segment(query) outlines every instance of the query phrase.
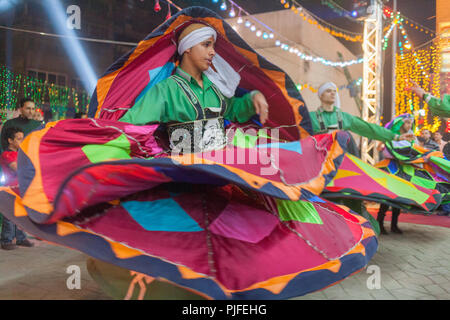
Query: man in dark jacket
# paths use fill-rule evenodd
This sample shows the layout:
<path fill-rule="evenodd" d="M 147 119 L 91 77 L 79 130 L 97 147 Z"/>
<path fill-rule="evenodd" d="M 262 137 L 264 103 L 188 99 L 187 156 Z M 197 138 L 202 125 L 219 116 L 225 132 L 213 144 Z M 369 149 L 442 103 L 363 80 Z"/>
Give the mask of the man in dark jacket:
<path fill-rule="evenodd" d="M 11 119 L 5 122 L 2 128 L 1 135 L 1 151 L 5 150 L 8 146 L 8 142 L 5 138 L 5 133 L 8 127 L 15 127 L 19 128 L 24 132 L 24 136 L 26 136 L 40 126 L 43 123 L 32 119 L 35 111 L 35 102 L 29 98 L 25 98 L 21 100 L 19 108 L 20 115 L 17 118 Z"/>
<path fill-rule="evenodd" d="M 427 129 L 423 129 L 421 132 L 421 136 L 419 137 L 418 138 L 419 141 L 421 146 L 429 150 L 435 151 L 439 151 L 439 146 L 436 142 L 431 139 L 431 132 Z"/>

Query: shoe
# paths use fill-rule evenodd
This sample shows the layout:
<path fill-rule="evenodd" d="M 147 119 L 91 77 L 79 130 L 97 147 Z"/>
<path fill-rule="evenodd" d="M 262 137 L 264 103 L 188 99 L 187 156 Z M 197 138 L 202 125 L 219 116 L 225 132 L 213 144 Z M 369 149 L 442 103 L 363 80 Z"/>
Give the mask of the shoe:
<path fill-rule="evenodd" d="M 380 225 L 380 234 L 384 235 L 388 235 L 389 234 L 386 230 L 383 225 Z"/>
<path fill-rule="evenodd" d="M 2 249 L 5 250 L 13 250 L 17 248 L 17 246 L 15 244 L 11 243 L 2 243 L 1 246 Z"/>
<path fill-rule="evenodd" d="M 32 247 L 35 245 L 27 239 L 23 240 L 25 241 L 20 242 L 16 242 L 16 245 L 26 247 Z"/>
<path fill-rule="evenodd" d="M 391 232 L 399 234 L 400 234 L 404 233 L 396 226 L 392 227 L 391 228 Z"/>
<path fill-rule="evenodd" d="M 384 225 L 384 216 L 386 215 L 382 214 L 379 214 L 377 218 L 377 221 L 379 225 L 380 231 L 380 235 L 386 235 L 389 233 L 385 230 Z"/>

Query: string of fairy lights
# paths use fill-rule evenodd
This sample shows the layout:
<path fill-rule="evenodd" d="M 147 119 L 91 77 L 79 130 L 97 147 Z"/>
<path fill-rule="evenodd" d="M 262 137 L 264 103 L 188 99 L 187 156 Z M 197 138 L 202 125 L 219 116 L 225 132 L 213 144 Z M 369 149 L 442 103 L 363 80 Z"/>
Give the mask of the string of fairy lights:
<path fill-rule="evenodd" d="M 321 0 L 321 4 L 327 6 L 331 9 L 336 13 L 343 17 L 349 18 L 356 22 L 360 23 L 363 21 L 356 19 L 356 12 L 351 12 L 343 8 L 332 0 Z M 423 32 L 427 34 L 432 37 L 436 36 L 436 32 L 407 17 L 399 12 L 398 13 L 405 23 L 408 26 L 418 31 Z M 383 8 L 383 12 L 386 17 L 389 17 L 392 13 L 392 9 L 386 5 Z"/>
<path fill-rule="evenodd" d="M 365 23 L 362 20 L 356 19 L 356 15 L 355 12 L 351 12 L 345 9 L 338 4 L 331 0 L 321 0 L 321 5 L 325 5 L 335 12 L 341 16 L 349 19 L 360 24 L 361 24 Z"/>
<path fill-rule="evenodd" d="M 418 48 L 414 49 L 406 31 L 406 27 L 425 33 L 433 37 L 436 33 L 402 14 L 398 11 L 394 13 L 389 7 L 384 6 L 383 12 L 386 19 L 391 19 L 386 28 L 382 42 L 383 50 L 387 49 L 389 42 L 389 38 L 397 27 L 401 35 L 397 43 L 399 50 L 396 61 L 396 105 L 396 114 L 401 114 L 406 112 L 413 113 L 423 126 L 420 128 L 426 128 L 435 133 L 441 125 L 441 121 L 438 117 L 434 117 L 429 122 L 428 106 L 422 102 L 409 91 L 405 91 L 406 85 L 405 79 L 412 79 L 424 87 L 430 87 L 432 95 L 439 96 L 439 73 L 441 62 L 439 46 L 434 43 L 428 47 L 423 49 Z M 343 62 L 330 61 L 324 58 L 305 54 L 292 42 L 277 34 L 274 30 L 251 15 L 232 0 L 211 0 L 216 4 L 220 4 L 220 10 L 225 11 L 229 10 L 228 14 L 231 19 L 237 17 L 237 23 L 243 25 L 262 39 L 274 41 L 275 46 L 288 53 L 295 54 L 301 59 L 316 62 L 335 67 L 346 67 L 353 64 L 362 63 L 362 59 Z M 295 0 L 277 0 L 285 9 L 290 9 L 302 19 L 315 27 L 336 37 L 355 42 L 362 42 L 364 38 L 361 34 L 342 29 L 327 22 L 316 16 L 304 8 Z M 355 14 L 341 7 L 332 0 L 321 0 L 322 5 L 326 5 L 335 12 L 360 24 L 361 20 L 357 20 Z M 317 92 L 317 88 L 309 84 L 297 84 L 298 91 L 307 89 L 313 92 Z M 361 86 L 361 79 L 353 82 L 350 86 Z M 428 73 L 436 75 L 431 78 Z"/>
<path fill-rule="evenodd" d="M 293 0 L 280 0 L 280 3 L 287 9 L 291 9 L 295 13 L 300 16 L 303 20 L 308 22 L 310 24 L 315 26 L 321 30 L 326 32 L 336 37 L 342 38 L 348 41 L 357 42 L 363 42 L 363 36 L 361 33 L 357 33 L 345 30 L 329 23 L 310 12 L 300 5 L 297 1 Z"/>
<path fill-rule="evenodd" d="M 351 90 L 355 90 L 356 88 L 361 86 L 362 82 L 362 78 L 357 79 L 359 80 L 355 80 L 350 83 L 351 84 L 338 86 L 338 90 L 348 89 Z M 318 92 L 318 88 L 317 87 L 307 83 L 301 84 L 300 83 L 296 85 L 296 86 L 299 91 L 307 89 L 314 93 L 316 93 Z"/>
<path fill-rule="evenodd" d="M 408 79 L 412 80 L 427 90 L 436 97 L 440 97 L 440 72 L 442 61 L 440 43 L 436 42 L 425 48 L 401 54 L 397 54 L 396 65 L 396 114 L 410 113 L 414 115 L 417 123 L 420 125 L 420 129 L 427 129 L 433 132 L 437 131 L 442 124 L 441 118 L 435 116 L 433 117 L 429 115 L 428 105 L 422 102 L 413 92 L 405 90 L 408 85 Z"/>
<path fill-rule="evenodd" d="M 387 31 L 384 36 L 382 42 L 383 46 L 383 50 L 386 50 L 388 46 L 389 41 L 389 38 L 396 26 L 398 26 L 402 37 L 398 43 L 400 54 L 403 55 L 404 49 L 410 50 L 412 47 L 412 45 L 409 39 L 403 24 L 404 20 L 399 11 L 395 16 L 393 12 L 390 12 L 390 17 L 392 20 L 390 25 L 387 30 Z M 386 15 L 386 10 L 385 13 Z"/>
<path fill-rule="evenodd" d="M 310 55 L 299 49 L 299 45 L 283 36 L 279 34 L 272 28 L 261 21 L 252 15 L 232 0 L 222 0 L 219 8 L 223 11 L 229 10 L 229 15 L 231 19 L 237 17 L 236 21 L 239 25 L 243 25 L 251 31 L 255 33 L 255 36 L 266 40 L 270 40 L 274 41 L 275 46 L 286 52 L 297 56 L 299 59 L 309 61 L 321 63 L 328 66 L 344 68 L 355 64 L 359 64 L 363 62 L 363 58 L 346 61 L 332 61 L 322 57 Z M 302 14 L 303 9 L 300 7 L 293 7 L 293 11 Z M 219 0 L 212 0 L 213 3 L 219 3 Z M 308 18 L 310 22 L 312 18 Z M 318 20 L 314 20 L 316 24 Z"/>
<path fill-rule="evenodd" d="M 5 89 L 0 91 L 0 115 L 4 121 L 9 113 L 15 110 L 22 97 L 29 97 L 35 101 L 38 109 L 48 102 L 55 119 L 64 118 L 69 106 L 73 106 L 76 112 L 86 112 L 90 99 L 89 95 L 85 91 L 81 91 L 65 86 L 60 86 L 27 76 L 11 72 L 6 66 L 0 66 L 0 86 Z"/>

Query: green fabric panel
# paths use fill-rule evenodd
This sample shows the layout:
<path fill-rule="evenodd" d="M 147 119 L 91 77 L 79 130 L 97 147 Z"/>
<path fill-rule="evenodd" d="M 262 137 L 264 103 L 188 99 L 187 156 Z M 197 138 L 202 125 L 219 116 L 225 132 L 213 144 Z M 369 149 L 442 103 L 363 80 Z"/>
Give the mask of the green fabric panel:
<path fill-rule="evenodd" d="M 421 186 L 428 189 L 435 189 L 436 187 L 436 183 L 434 180 L 430 180 L 415 176 L 414 175 L 411 179 L 411 183 Z"/>
<path fill-rule="evenodd" d="M 438 166 L 442 169 L 449 173 L 450 173 L 450 161 L 447 160 L 439 157 L 433 156 L 431 156 L 429 160 Z"/>
<path fill-rule="evenodd" d="M 130 143 L 126 136 L 122 134 L 122 135 L 115 139 L 110 141 L 103 145 L 87 145 L 82 148 L 82 150 L 90 161 L 93 163 L 96 163 L 108 160 L 115 159 L 131 159 L 130 152 Z"/>
<path fill-rule="evenodd" d="M 426 193 L 422 192 L 409 183 L 405 183 L 402 179 L 398 178 L 372 166 L 353 156 L 348 153 L 348 157 L 357 165 L 368 174 L 371 178 L 376 179 L 386 179 L 386 188 L 400 197 L 411 199 L 414 199 L 417 203 L 422 204 L 428 199 L 428 195 Z"/>
<path fill-rule="evenodd" d="M 413 166 L 412 165 L 404 164 L 406 165 L 402 165 L 402 168 L 404 172 L 412 177 L 416 176 L 415 175 L 415 170 Z"/>
<path fill-rule="evenodd" d="M 396 148 L 393 147 L 391 142 L 386 142 L 386 146 L 396 159 L 401 161 L 405 161 L 410 160 L 409 157 L 404 156 L 397 152 L 396 150 L 410 148 L 411 146 L 398 147 Z"/>
<path fill-rule="evenodd" d="M 246 134 L 245 134 L 240 130 L 239 129 L 235 131 L 235 134 L 233 140 L 233 145 L 237 147 L 244 148 L 255 148 L 258 137 Z"/>
<path fill-rule="evenodd" d="M 379 233 L 380 235 L 380 226 L 377 220 L 368 212 L 364 206 L 363 207 L 360 215 L 364 217 L 367 221 L 368 220 L 371 225 L 372 228 L 378 237 Z"/>
<path fill-rule="evenodd" d="M 261 138 L 271 139 L 272 138 L 265 133 L 268 131 L 264 130 L 258 130 L 258 137 Z"/>
<path fill-rule="evenodd" d="M 317 211 L 312 203 L 304 201 L 277 200 L 277 206 L 278 210 L 281 220 L 286 221 L 292 221 L 290 220 L 299 221 L 305 223 L 319 224 L 323 224 L 323 223 Z"/>

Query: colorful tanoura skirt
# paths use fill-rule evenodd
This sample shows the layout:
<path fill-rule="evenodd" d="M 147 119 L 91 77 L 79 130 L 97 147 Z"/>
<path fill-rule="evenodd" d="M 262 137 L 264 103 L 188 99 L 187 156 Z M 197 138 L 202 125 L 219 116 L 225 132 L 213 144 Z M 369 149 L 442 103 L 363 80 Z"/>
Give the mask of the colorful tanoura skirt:
<path fill-rule="evenodd" d="M 377 249 L 377 239 L 368 222 L 364 218 L 319 197 L 325 186 L 330 183 L 343 159 L 346 134 L 338 133 L 306 138 L 299 141 L 283 143 L 259 134 L 248 135 L 238 129 L 226 148 L 201 154 L 172 155 L 159 148 L 156 136 L 157 126 L 136 126 L 114 121 L 96 119 L 61 120 L 29 135 L 22 144 L 19 153 L 19 188 L 1 188 L 0 195 L 0 212 L 26 231 L 38 237 L 85 253 L 93 258 L 190 291 L 207 299 L 283 299 L 302 295 L 327 287 L 364 268 Z"/>

